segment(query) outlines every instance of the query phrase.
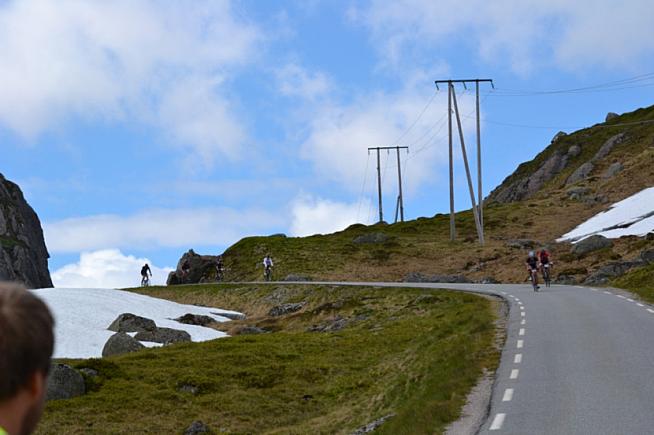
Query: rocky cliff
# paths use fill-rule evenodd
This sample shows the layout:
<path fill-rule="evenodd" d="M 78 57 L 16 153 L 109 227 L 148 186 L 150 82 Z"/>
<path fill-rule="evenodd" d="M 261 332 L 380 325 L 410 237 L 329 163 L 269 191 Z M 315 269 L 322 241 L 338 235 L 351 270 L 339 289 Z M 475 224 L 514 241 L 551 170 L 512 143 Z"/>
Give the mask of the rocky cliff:
<path fill-rule="evenodd" d="M 48 268 L 48 255 L 39 218 L 26 201 L 19 187 L 0 174 L 0 280 L 20 281 L 30 288 L 53 287 Z"/>

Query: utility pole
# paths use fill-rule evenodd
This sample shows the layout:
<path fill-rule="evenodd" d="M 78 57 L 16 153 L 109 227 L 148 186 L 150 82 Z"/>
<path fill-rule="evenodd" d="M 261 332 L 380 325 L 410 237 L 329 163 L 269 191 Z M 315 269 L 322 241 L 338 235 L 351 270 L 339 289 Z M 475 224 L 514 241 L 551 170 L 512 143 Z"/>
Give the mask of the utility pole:
<path fill-rule="evenodd" d="M 448 87 L 448 132 L 449 142 L 448 147 L 449 155 L 450 201 L 450 239 L 454 241 L 456 234 L 454 216 L 454 189 L 452 131 L 452 100 L 454 100 L 454 106 L 459 132 L 463 156 L 471 199 L 472 209 L 479 238 L 480 244 L 484 245 L 483 216 L 482 168 L 481 157 L 480 120 L 479 87 L 479 82 L 489 82 L 494 87 L 492 79 L 459 79 L 455 80 L 436 80 L 435 83 L 438 90 L 438 85 L 446 83 Z M 477 157 L 478 197 L 476 202 L 468 164 L 466 151 L 454 87 L 454 83 L 461 83 L 467 89 L 466 83 L 475 83 L 476 93 L 476 122 L 477 144 Z"/>
<path fill-rule="evenodd" d="M 394 148 L 397 152 L 398 178 L 399 186 L 399 192 L 398 201 L 396 205 L 396 222 L 397 220 L 397 213 L 399 209 L 402 223 L 404 220 L 404 213 L 402 187 L 401 169 L 400 158 L 400 149 L 406 149 L 408 151 L 408 146 L 396 146 L 392 147 L 372 147 L 368 148 L 368 152 L 375 150 L 377 154 L 377 164 L 378 186 L 379 221 L 383 222 L 382 193 L 381 172 L 380 163 L 380 150 L 385 150 L 389 151 Z"/>

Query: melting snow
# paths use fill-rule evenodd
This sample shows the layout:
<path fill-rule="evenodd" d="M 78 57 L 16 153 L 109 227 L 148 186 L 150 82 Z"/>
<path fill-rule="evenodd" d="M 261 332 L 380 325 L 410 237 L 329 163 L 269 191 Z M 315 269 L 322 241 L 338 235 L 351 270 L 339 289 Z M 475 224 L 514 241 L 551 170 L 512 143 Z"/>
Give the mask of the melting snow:
<path fill-rule="evenodd" d="M 633 235 L 642 236 L 654 230 L 654 187 L 651 187 L 610 206 L 609 209 L 594 216 L 571 231 L 563 235 L 558 241 L 570 241 L 574 243 L 596 234 L 602 235 L 608 238 L 617 238 L 627 235 Z"/>
<path fill-rule="evenodd" d="M 221 322 L 230 320 L 217 314 L 236 312 L 213 308 L 181 304 L 125 291 L 109 289 L 75 289 L 51 288 L 32 291 L 43 299 L 50 308 L 56 321 L 54 358 L 82 358 L 101 357 L 104 345 L 113 332 L 106 329 L 121 313 L 131 313 L 154 320 L 157 326 L 185 330 L 191 335 L 192 341 L 204 341 L 224 337 L 225 333 L 210 328 L 179 323 L 171 319 L 190 313 L 210 316 Z M 150 347 L 157 344 L 144 342 L 143 344 Z"/>

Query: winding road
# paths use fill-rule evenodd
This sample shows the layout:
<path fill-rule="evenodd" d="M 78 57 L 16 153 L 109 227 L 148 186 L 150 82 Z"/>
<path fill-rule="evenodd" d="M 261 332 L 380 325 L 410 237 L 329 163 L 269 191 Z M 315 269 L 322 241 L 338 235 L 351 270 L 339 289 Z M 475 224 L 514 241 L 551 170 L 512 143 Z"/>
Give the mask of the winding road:
<path fill-rule="evenodd" d="M 484 434 L 654 434 L 654 308 L 635 299 L 620 290 L 572 286 L 554 285 L 535 294 L 530 285 L 495 284 L 377 283 L 332 283 L 328 284 L 434 288 L 441 288 L 497 295 L 508 301 L 509 307 L 506 342 L 494 383 L 488 415 L 478 432 Z"/>

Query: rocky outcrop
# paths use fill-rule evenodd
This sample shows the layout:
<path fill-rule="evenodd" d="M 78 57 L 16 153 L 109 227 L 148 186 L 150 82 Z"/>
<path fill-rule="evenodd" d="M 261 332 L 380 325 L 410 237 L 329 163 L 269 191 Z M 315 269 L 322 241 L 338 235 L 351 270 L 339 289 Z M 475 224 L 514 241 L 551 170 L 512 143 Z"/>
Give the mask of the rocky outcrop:
<path fill-rule="evenodd" d="M 196 253 L 191 249 L 180 258 L 176 270 L 170 273 L 167 280 L 167 285 L 191 284 L 210 281 L 209 276 L 215 273 L 215 269 L 218 256 L 208 255 L 200 255 Z M 183 265 L 188 261 L 189 269 L 188 274 L 183 273 Z"/>
<path fill-rule="evenodd" d="M 570 175 L 566 181 L 566 185 L 573 184 L 585 180 L 590 174 L 594 168 L 594 164 L 591 162 L 586 162 L 580 166 Z"/>
<path fill-rule="evenodd" d="M 118 332 L 110 337 L 106 343 L 102 351 L 102 356 L 105 357 L 134 352 L 144 348 L 144 345 L 134 338 L 122 332 Z"/>
<path fill-rule="evenodd" d="M 605 179 L 608 179 L 613 177 L 623 170 L 624 166 L 619 162 L 614 162 L 609 166 L 605 172 L 602 177 Z"/>
<path fill-rule="evenodd" d="M 591 160 L 592 162 L 596 162 L 601 160 L 605 158 L 613 149 L 617 145 L 625 141 L 625 133 L 620 133 L 613 136 L 607 140 L 597 152 Z"/>
<path fill-rule="evenodd" d="M 602 249 L 609 248 L 613 246 L 613 242 L 609 239 L 601 235 L 593 235 L 576 243 L 571 249 L 571 253 L 580 256 L 586 255 L 588 253 Z"/>
<path fill-rule="evenodd" d="M 610 280 L 624 274 L 634 268 L 643 266 L 645 262 L 639 261 L 620 261 L 609 263 L 601 267 L 591 274 L 584 282 L 586 284 L 596 285 L 597 284 L 605 284 Z"/>
<path fill-rule="evenodd" d="M 37 215 L 26 201 L 19 187 L 6 179 L 0 173 L 0 281 L 20 281 L 29 288 L 53 287 L 48 268 L 48 260 L 49 256 L 45 244 L 41 224 Z"/>
<path fill-rule="evenodd" d="M 81 374 L 71 367 L 65 364 L 57 363 L 53 363 L 51 367 L 47 382 L 46 391 L 46 401 L 55 400 L 68 399 L 85 394 L 86 390 L 84 379 Z"/>
<path fill-rule="evenodd" d="M 608 112 L 605 118 L 605 122 L 607 122 L 613 119 L 618 117 L 619 115 L 616 113 L 612 112 Z"/>

